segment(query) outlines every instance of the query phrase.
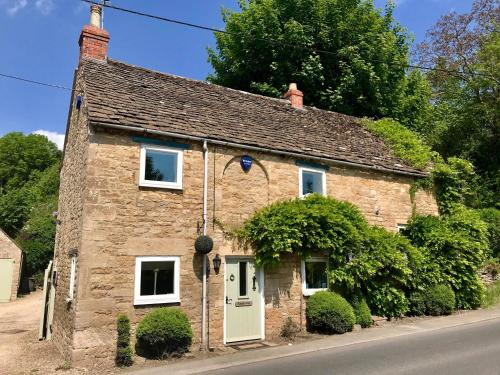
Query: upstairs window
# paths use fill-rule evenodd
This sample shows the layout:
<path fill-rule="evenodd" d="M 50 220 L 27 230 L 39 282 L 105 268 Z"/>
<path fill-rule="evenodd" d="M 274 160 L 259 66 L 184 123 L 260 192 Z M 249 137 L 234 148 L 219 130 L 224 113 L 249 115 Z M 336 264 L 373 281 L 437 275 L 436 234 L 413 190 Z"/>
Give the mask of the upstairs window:
<path fill-rule="evenodd" d="M 183 150 L 156 146 L 142 145 L 140 159 L 140 186 L 176 189 L 182 189 Z"/>
<path fill-rule="evenodd" d="M 316 193 L 324 195 L 326 194 L 326 174 L 324 170 L 318 169 L 309 168 L 301 167 L 299 170 L 299 193 L 300 197 L 303 197 L 313 193 Z"/>
<path fill-rule="evenodd" d="M 134 305 L 166 303 L 175 303 L 180 302 L 179 291 L 180 257 L 137 257 L 136 259 Z"/>

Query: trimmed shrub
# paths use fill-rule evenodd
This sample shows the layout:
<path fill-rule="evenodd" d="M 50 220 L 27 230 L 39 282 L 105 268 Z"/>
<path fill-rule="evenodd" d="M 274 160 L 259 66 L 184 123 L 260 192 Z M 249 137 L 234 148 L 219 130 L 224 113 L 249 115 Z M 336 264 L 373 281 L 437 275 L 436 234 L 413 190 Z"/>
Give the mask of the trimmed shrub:
<path fill-rule="evenodd" d="M 133 362 L 133 352 L 131 346 L 121 348 L 117 348 L 116 359 L 115 361 L 117 366 L 121 367 L 125 367 L 132 366 Z"/>
<path fill-rule="evenodd" d="M 373 321 L 369 306 L 364 298 L 356 296 L 354 296 L 351 303 L 355 314 L 356 320 L 356 324 L 360 324 L 362 328 L 370 327 L 373 323 Z"/>
<path fill-rule="evenodd" d="M 130 346 L 130 321 L 128 317 L 124 314 L 120 314 L 117 319 L 117 351 L 115 361 L 116 365 L 120 367 L 125 366 L 130 366 L 134 363 L 132 358 L 133 354 L 132 350 Z"/>
<path fill-rule="evenodd" d="M 452 313 L 455 307 L 455 294 L 449 286 L 445 285 L 436 285 L 431 287 L 425 292 L 425 296 L 426 312 L 430 315 L 447 315 Z"/>
<path fill-rule="evenodd" d="M 189 350 L 192 340 L 192 330 L 188 318 L 184 312 L 175 308 L 158 308 L 146 315 L 138 325 L 136 333 L 138 346 L 142 349 L 145 355 L 155 358 L 164 358 L 173 355 L 181 355 Z"/>
<path fill-rule="evenodd" d="M 306 313 L 308 328 L 311 330 L 329 334 L 339 333 L 340 334 L 351 331 L 356 321 L 356 318 L 352 306 L 342 297 L 336 293 L 325 291 L 320 291 L 311 296 L 307 302 Z"/>

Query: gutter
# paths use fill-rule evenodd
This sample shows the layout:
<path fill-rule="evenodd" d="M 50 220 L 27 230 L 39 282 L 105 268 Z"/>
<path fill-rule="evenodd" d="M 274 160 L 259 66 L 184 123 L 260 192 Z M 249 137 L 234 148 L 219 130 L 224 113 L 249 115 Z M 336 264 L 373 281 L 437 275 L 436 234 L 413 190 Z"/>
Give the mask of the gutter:
<path fill-rule="evenodd" d="M 401 171 L 359 163 L 345 161 L 333 158 L 314 156 L 302 153 L 276 150 L 267 148 L 248 145 L 239 143 L 210 139 L 206 137 L 193 136 L 172 132 L 148 129 L 132 126 L 90 121 L 91 125 L 100 127 L 147 134 L 171 137 L 200 142 L 205 142 L 217 145 L 243 149 L 253 151 L 268 153 L 276 155 L 298 158 L 304 158 L 316 161 L 330 163 L 342 166 L 352 167 L 362 169 L 366 169 L 372 171 L 382 172 L 413 177 L 424 178 L 430 175 L 425 172 L 411 172 Z"/>

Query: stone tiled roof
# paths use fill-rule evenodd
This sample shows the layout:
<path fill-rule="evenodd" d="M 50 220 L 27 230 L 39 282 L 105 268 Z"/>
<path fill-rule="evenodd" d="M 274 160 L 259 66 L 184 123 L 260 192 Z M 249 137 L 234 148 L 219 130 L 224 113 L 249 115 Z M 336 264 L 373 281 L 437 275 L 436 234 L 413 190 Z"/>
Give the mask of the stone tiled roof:
<path fill-rule="evenodd" d="M 281 151 L 297 153 L 304 155 L 358 164 L 367 167 L 403 173 L 422 174 L 424 173 L 407 165 L 395 156 L 380 138 L 366 130 L 355 117 L 305 106 L 303 110 L 292 109 L 288 100 L 269 98 L 203 82 L 157 72 L 110 60 L 103 62 L 83 60 L 81 64 L 85 98 L 88 108 L 90 122 L 130 126 L 152 130 L 166 131 L 186 135 Z"/>

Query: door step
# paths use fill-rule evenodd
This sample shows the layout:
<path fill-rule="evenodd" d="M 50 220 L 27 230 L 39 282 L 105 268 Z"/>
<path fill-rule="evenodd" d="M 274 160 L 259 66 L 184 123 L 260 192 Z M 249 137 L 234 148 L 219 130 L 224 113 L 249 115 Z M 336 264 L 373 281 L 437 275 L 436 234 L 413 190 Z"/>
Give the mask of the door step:
<path fill-rule="evenodd" d="M 226 346 L 229 346 L 234 349 L 239 351 L 248 350 L 258 349 L 272 346 L 262 341 L 247 341 L 245 342 L 241 342 L 229 344 Z"/>

